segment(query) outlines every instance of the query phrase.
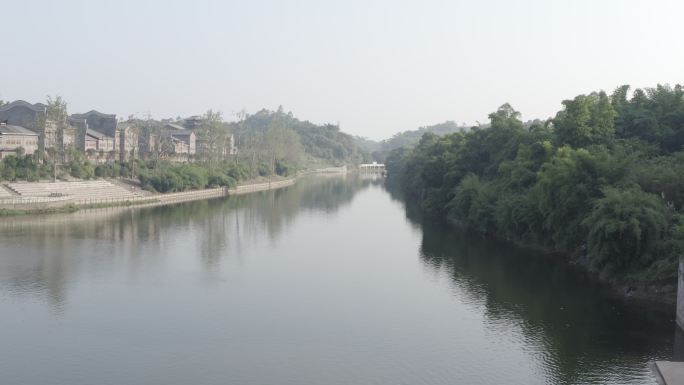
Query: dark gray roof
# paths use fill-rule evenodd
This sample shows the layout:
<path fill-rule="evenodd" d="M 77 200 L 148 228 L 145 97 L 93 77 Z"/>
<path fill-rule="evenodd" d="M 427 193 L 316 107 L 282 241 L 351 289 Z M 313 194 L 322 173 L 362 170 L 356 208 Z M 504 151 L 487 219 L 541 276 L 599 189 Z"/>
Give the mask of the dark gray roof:
<path fill-rule="evenodd" d="M 100 140 L 107 139 L 113 139 L 113 138 L 106 135 L 97 131 L 91 129 L 87 129 L 86 131 L 86 135 L 94 137 Z"/>
<path fill-rule="evenodd" d="M 186 130 L 186 128 L 178 124 L 170 123 L 169 123 L 165 125 L 165 128 L 170 128 L 174 130 Z"/>
<path fill-rule="evenodd" d="M 87 120 L 84 118 L 77 118 L 72 115 L 67 118 L 69 122 L 80 123 L 87 123 Z"/>
<path fill-rule="evenodd" d="M 193 131 L 185 130 L 164 130 L 161 132 L 161 136 L 169 138 L 174 141 L 181 141 L 189 145 L 191 141 L 190 137 L 195 133 Z"/>
<path fill-rule="evenodd" d="M 183 137 L 187 137 L 191 136 L 194 132 L 189 130 L 166 130 L 162 131 L 163 136 L 164 135 L 176 136 Z"/>
<path fill-rule="evenodd" d="M 37 136 L 39 135 L 35 132 L 26 128 L 20 126 L 0 124 L 0 134 L 19 135 L 33 135 Z"/>
<path fill-rule="evenodd" d="M 39 103 L 36 103 L 35 105 L 22 100 L 17 100 L 2 106 L 0 106 L 0 111 L 6 111 L 18 106 L 21 106 L 26 107 L 34 111 L 39 112 L 44 112 L 47 106 L 43 104 Z"/>
<path fill-rule="evenodd" d="M 95 115 L 97 116 L 111 118 L 116 119 L 116 115 L 114 114 L 106 114 L 95 110 L 92 110 L 82 114 L 72 114 L 72 117 L 79 119 L 83 119 L 89 117 L 87 116 Z"/>
<path fill-rule="evenodd" d="M 76 118 L 70 116 L 70 117 L 66 118 L 70 126 L 77 128 L 87 128 L 87 121 L 86 119 L 82 119 Z"/>

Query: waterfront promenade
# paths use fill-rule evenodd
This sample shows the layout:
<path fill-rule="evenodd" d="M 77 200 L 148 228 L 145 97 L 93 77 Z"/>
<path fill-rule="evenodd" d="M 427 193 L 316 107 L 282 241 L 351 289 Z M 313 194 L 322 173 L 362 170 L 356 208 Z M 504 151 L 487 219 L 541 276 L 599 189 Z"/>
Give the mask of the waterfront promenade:
<path fill-rule="evenodd" d="M 276 181 L 260 181 L 242 184 L 232 188 L 223 187 L 162 194 L 153 193 L 131 186 L 127 188 L 125 184 L 101 180 L 65 182 L 7 183 L 0 184 L 0 210 L 23 211 L 27 213 L 58 209 L 68 207 L 92 207 L 142 205 L 156 205 L 215 198 L 233 195 L 237 195 L 286 187 L 294 184 L 297 178 L 290 178 Z"/>

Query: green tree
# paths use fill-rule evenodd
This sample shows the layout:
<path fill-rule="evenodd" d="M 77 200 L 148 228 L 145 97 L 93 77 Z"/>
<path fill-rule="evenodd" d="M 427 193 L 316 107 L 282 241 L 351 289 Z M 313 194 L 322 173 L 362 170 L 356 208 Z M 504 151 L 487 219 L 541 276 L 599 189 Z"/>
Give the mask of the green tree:
<path fill-rule="evenodd" d="M 564 109 L 557 114 L 553 122 L 559 144 L 566 144 L 575 147 L 583 147 L 592 144 L 608 143 L 613 137 L 615 132 L 614 120 L 617 115 L 609 97 L 603 91 L 586 95 L 580 95 L 571 100 L 563 100 Z"/>
<path fill-rule="evenodd" d="M 229 150 L 229 140 L 230 136 L 227 127 L 224 123 L 222 113 L 218 111 L 208 110 L 202 117 L 202 122 L 199 131 L 199 139 L 202 155 L 208 161 L 213 164 L 217 163 L 226 156 Z"/>
<path fill-rule="evenodd" d="M 661 252 L 663 244 L 662 240 L 668 229 L 668 216 L 666 207 L 661 199 L 654 195 L 646 193 L 636 186 L 626 189 L 607 188 L 603 190 L 605 196 L 596 201 L 590 215 L 582 223 L 588 230 L 588 253 L 593 266 L 611 273 L 627 269 L 642 268 L 648 265 Z"/>

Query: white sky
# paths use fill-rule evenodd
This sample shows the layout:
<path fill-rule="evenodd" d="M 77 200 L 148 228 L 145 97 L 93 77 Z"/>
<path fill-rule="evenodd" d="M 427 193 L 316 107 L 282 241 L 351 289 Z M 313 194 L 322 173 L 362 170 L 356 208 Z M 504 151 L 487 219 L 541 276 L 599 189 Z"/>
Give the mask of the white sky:
<path fill-rule="evenodd" d="M 3 1 L 1 26 L 0 99 L 44 101 L 46 95 L 61 94 L 69 103 L 69 112 L 83 112 L 93 109 L 126 117 L 132 113 L 149 111 L 156 118 L 194 115 L 211 108 L 221 110 L 229 120 L 241 108 L 253 113 L 262 108 L 276 109 L 280 104 L 299 118 L 319 123 L 340 123 L 343 131 L 376 139 L 386 138 L 397 132 L 447 120 L 472 124 L 508 101 L 528 119 L 550 117 L 559 109 L 561 100 L 599 89 L 610 91 L 622 83 L 640 87 L 684 81 L 684 1 L 672 0 L 576 0 L 388 1 L 356 0 L 334 1 L 269 1 L 71 0 Z"/>

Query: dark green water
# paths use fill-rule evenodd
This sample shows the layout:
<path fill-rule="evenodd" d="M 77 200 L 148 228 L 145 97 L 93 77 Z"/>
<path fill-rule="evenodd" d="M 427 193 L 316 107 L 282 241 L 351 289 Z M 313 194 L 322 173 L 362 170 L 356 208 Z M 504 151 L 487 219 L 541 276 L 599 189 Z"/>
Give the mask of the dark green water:
<path fill-rule="evenodd" d="M 683 350 L 670 312 L 617 300 L 580 272 L 553 259 L 543 258 L 477 236 L 416 219 L 376 181 L 353 178 L 309 178 L 288 189 L 240 197 L 137 210 L 113 209 L 36 218 L 0 219 L 0 384 L 166 384 L 317 384 L 655 384 L 647 368 L 650 360 L 672 358 Z"/>

